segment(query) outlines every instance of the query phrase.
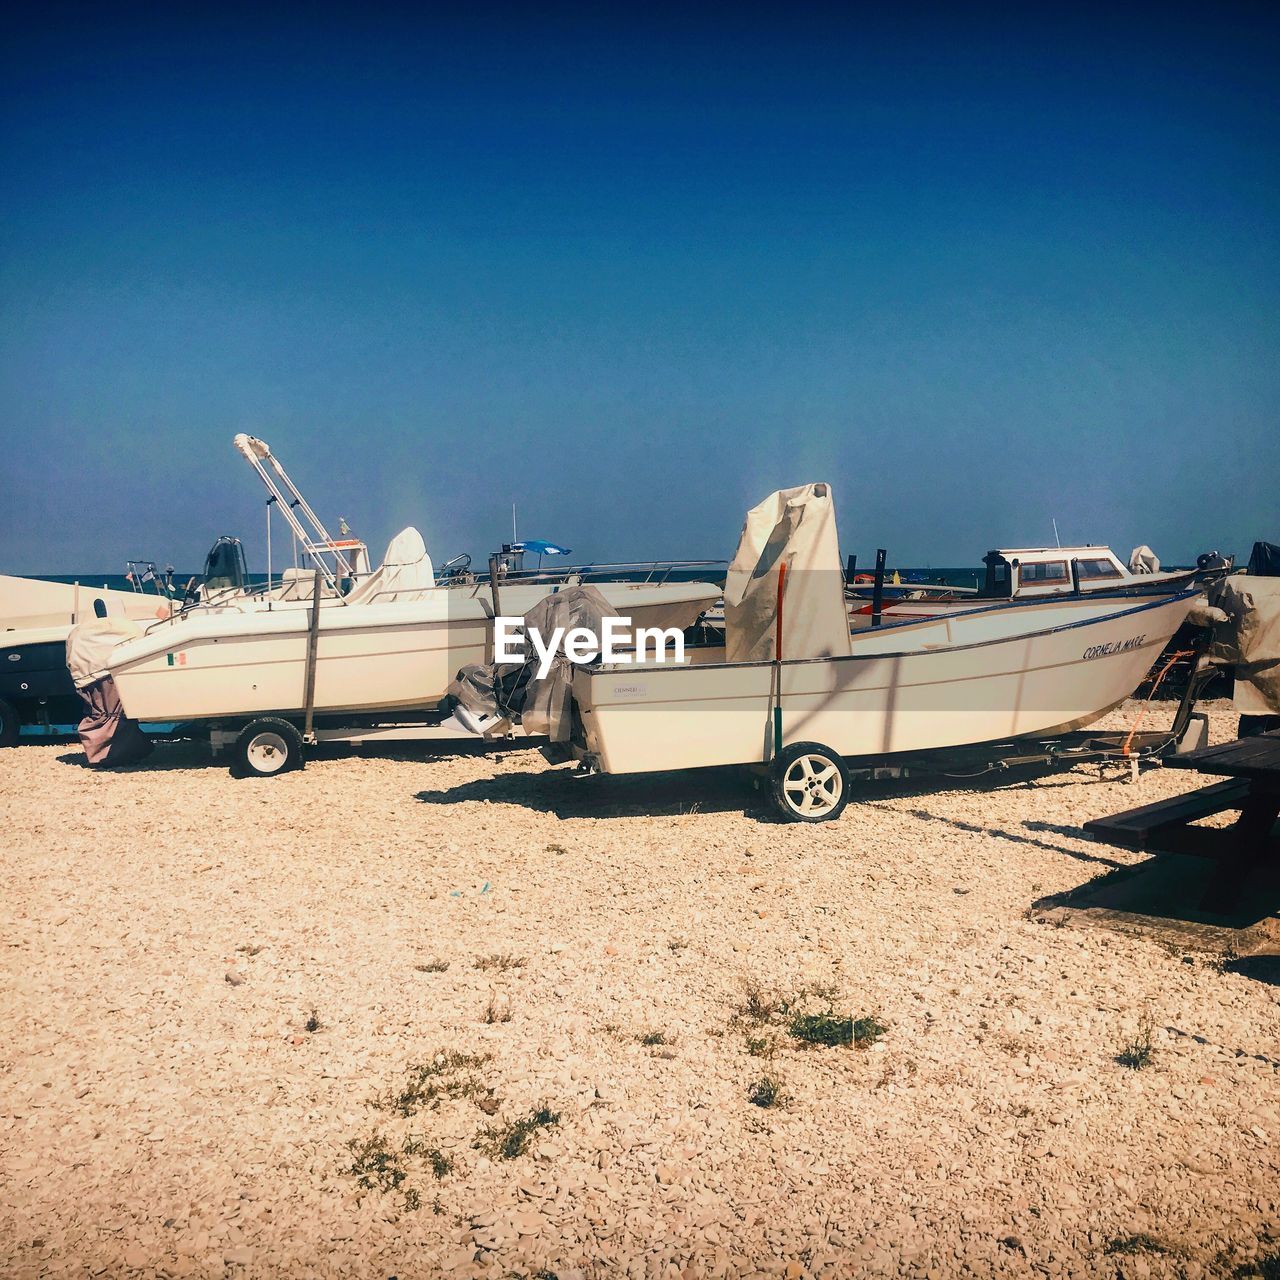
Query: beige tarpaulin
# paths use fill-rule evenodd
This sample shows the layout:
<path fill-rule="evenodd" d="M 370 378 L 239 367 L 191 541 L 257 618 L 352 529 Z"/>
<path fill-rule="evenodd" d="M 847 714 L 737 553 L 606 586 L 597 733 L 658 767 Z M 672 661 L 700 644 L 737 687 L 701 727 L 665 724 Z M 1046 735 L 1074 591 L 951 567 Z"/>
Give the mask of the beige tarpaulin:
<path fill-rule="evenodd" d="M 66 643 L 67 664 L 74 683 L 86 705 L 86 714 L 78 724 L 78 734 L 89 764 L 110 766 L 135 762 L 151 752 L 151 745 L 136 723 L 125 716 L 114 683 L 106 669 L 110 654 L 120 642 L 142 635 L 142 627 L 126 618 L 96 618 L 72 629 Z"/>
<path fill-rule="evenodd" d="M 748 512 L 737 551 L 728 572 L 725 589 L 726 659 L 731 662 L 774 659 L 779 569 L 786 564 L 783 607 L 783 656 L 788 659 L 849 655 L 850 651 L 849 624 L 833 502 L 829 485 L 816 483 L 775 492 Z"/>
<path fill-rule="evenodd" d="M 78 690 L 107 675 L 107 662 L 112 651 L 121 642 L 141 635 L 143 629 L 130 619 L 109 617 L 87 621 L 72 629 L 67 638 L 66 647 L 66 660 L 73 681 Z"/>
<path fill-rule="evenodd" d="M 1234 667 L 1235 677 L 1234 705 L 1242 715 L 1280 715 L 1280 578 L 1235 574 L 1223 580 L 1212 594 L 1212 603 L 1227 614 L 1230 621 L 1217 627 L 1210 655 L 1212 661 Z"/>

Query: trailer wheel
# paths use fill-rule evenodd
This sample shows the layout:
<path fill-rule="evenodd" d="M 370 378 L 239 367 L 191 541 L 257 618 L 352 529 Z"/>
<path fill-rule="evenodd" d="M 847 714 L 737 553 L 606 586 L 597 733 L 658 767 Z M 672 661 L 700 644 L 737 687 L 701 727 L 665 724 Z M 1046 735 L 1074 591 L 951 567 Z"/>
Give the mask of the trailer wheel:
<path fill-rule="evenodd" d="M 232 772 L 239 777 L 268 777 L 304 767 L 302 735 L 293 724 L 286 720 L 274 717 L 263 717 L 253 721 L 243 729 L 237 737 L 233 751 Z"/>
<path fill-rule="evenodd" d="M 848 803 L 850 791 L 849 771 L 842 758 L 830 749 L 818 743 L 793 743 L 785 748 L 771 765 L 771 792 L 775 807 L 784 818 L 790 821 L 811 822 L 829 821 L 839 817 Z"/>
<path fill-rule="evenodd" d="M 18 745 L 20 730 L 20 720 L 17 710 L 7 701 L 0 699 L 0 747 L 12 747 Z"/>

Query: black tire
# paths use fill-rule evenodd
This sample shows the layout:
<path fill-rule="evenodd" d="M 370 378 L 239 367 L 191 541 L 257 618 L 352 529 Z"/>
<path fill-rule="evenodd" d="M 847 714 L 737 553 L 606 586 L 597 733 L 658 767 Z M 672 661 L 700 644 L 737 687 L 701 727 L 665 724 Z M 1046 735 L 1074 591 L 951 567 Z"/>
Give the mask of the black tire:
<path fill-rule="evenodd" d="M 820 743 L 802 742 L 786 746 L 770 767 L 771 797 L 777 812 L 787 821 L 812 822 L 830 821 L 839 817 L 848 803 L 850 795 L 850 777 L 846 764 L 838 754 Z"/>
<path fill-rule="evenodd" d="M 21 724 L 20 717 L 15 707 L 5 700 L 0 699 L 0 748 L 7 747 L 18 746 Z"/>
<path fill-rule="evenodd" d="M 304 767 L 302 734 L 291 722 L 277 717 L 261 717 L 248 724 L 238 735 L 233 751 L 232 772 L 239 777 L 271 777 Z"/>

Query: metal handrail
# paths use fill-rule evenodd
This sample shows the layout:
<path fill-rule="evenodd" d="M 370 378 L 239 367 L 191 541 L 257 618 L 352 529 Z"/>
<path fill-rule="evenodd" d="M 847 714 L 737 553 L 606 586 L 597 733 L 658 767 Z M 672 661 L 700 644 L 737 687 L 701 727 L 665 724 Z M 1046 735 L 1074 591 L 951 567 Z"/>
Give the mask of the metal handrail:
<path fill-rule="evenodd" d="M 647 571 L 648 576 L 637 583 L 652 583 L 655 574 L 662 573 L 657 582 L 665 582 L 673 571 L 714 567 L 728 567 L 728 560 L 690 560 L 593 563 L 551 569 L 517 570 L 508 570 L 500 572 L 500 582 L 532 583 L 561 581 L 570 576 L 590 574 L 595 575 L 625 571 Z M 488 574 L 481 574 L 480 578 L 487 581 Z"/>

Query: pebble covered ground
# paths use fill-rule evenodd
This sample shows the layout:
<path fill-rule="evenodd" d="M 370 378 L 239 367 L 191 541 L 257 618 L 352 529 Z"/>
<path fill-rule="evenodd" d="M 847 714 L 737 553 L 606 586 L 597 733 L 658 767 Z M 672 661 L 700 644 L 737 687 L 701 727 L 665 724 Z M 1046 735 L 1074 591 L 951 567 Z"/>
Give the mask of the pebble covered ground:
<path fill-rule="evenodd" d="M 1087 839 L 1084 820 L 1199 786 L 1194 775 L 1154 768 L 1132 786 L 1083 768 L 1008 787 L 877 787 L 830 825 L 781 825 L 735 773 L 575 781 L 530 751 L 326 753 L 286 777 L 236 782 L 196 744 L 163 744 L 143 766 L 111 774 L 84 769 L 75 745 L 31 745 L 0 754 L 0 893 L 4 964 L 0 1053 L 0 1270 L 4 1275 L 657 1277 L 752 1276 L 1224 1276 L 1261 1274 L 1280 1247 L 1280 971 L 1140 932 L 1122 933 L 1047 910 L 1046 901 L 1144 858 Z M 857 1022 L 857 1047 L 808 1045 L 791 1032 Z M 1213 704 L 1214 736 L 1234 731 L 1230 706 Z"/>

